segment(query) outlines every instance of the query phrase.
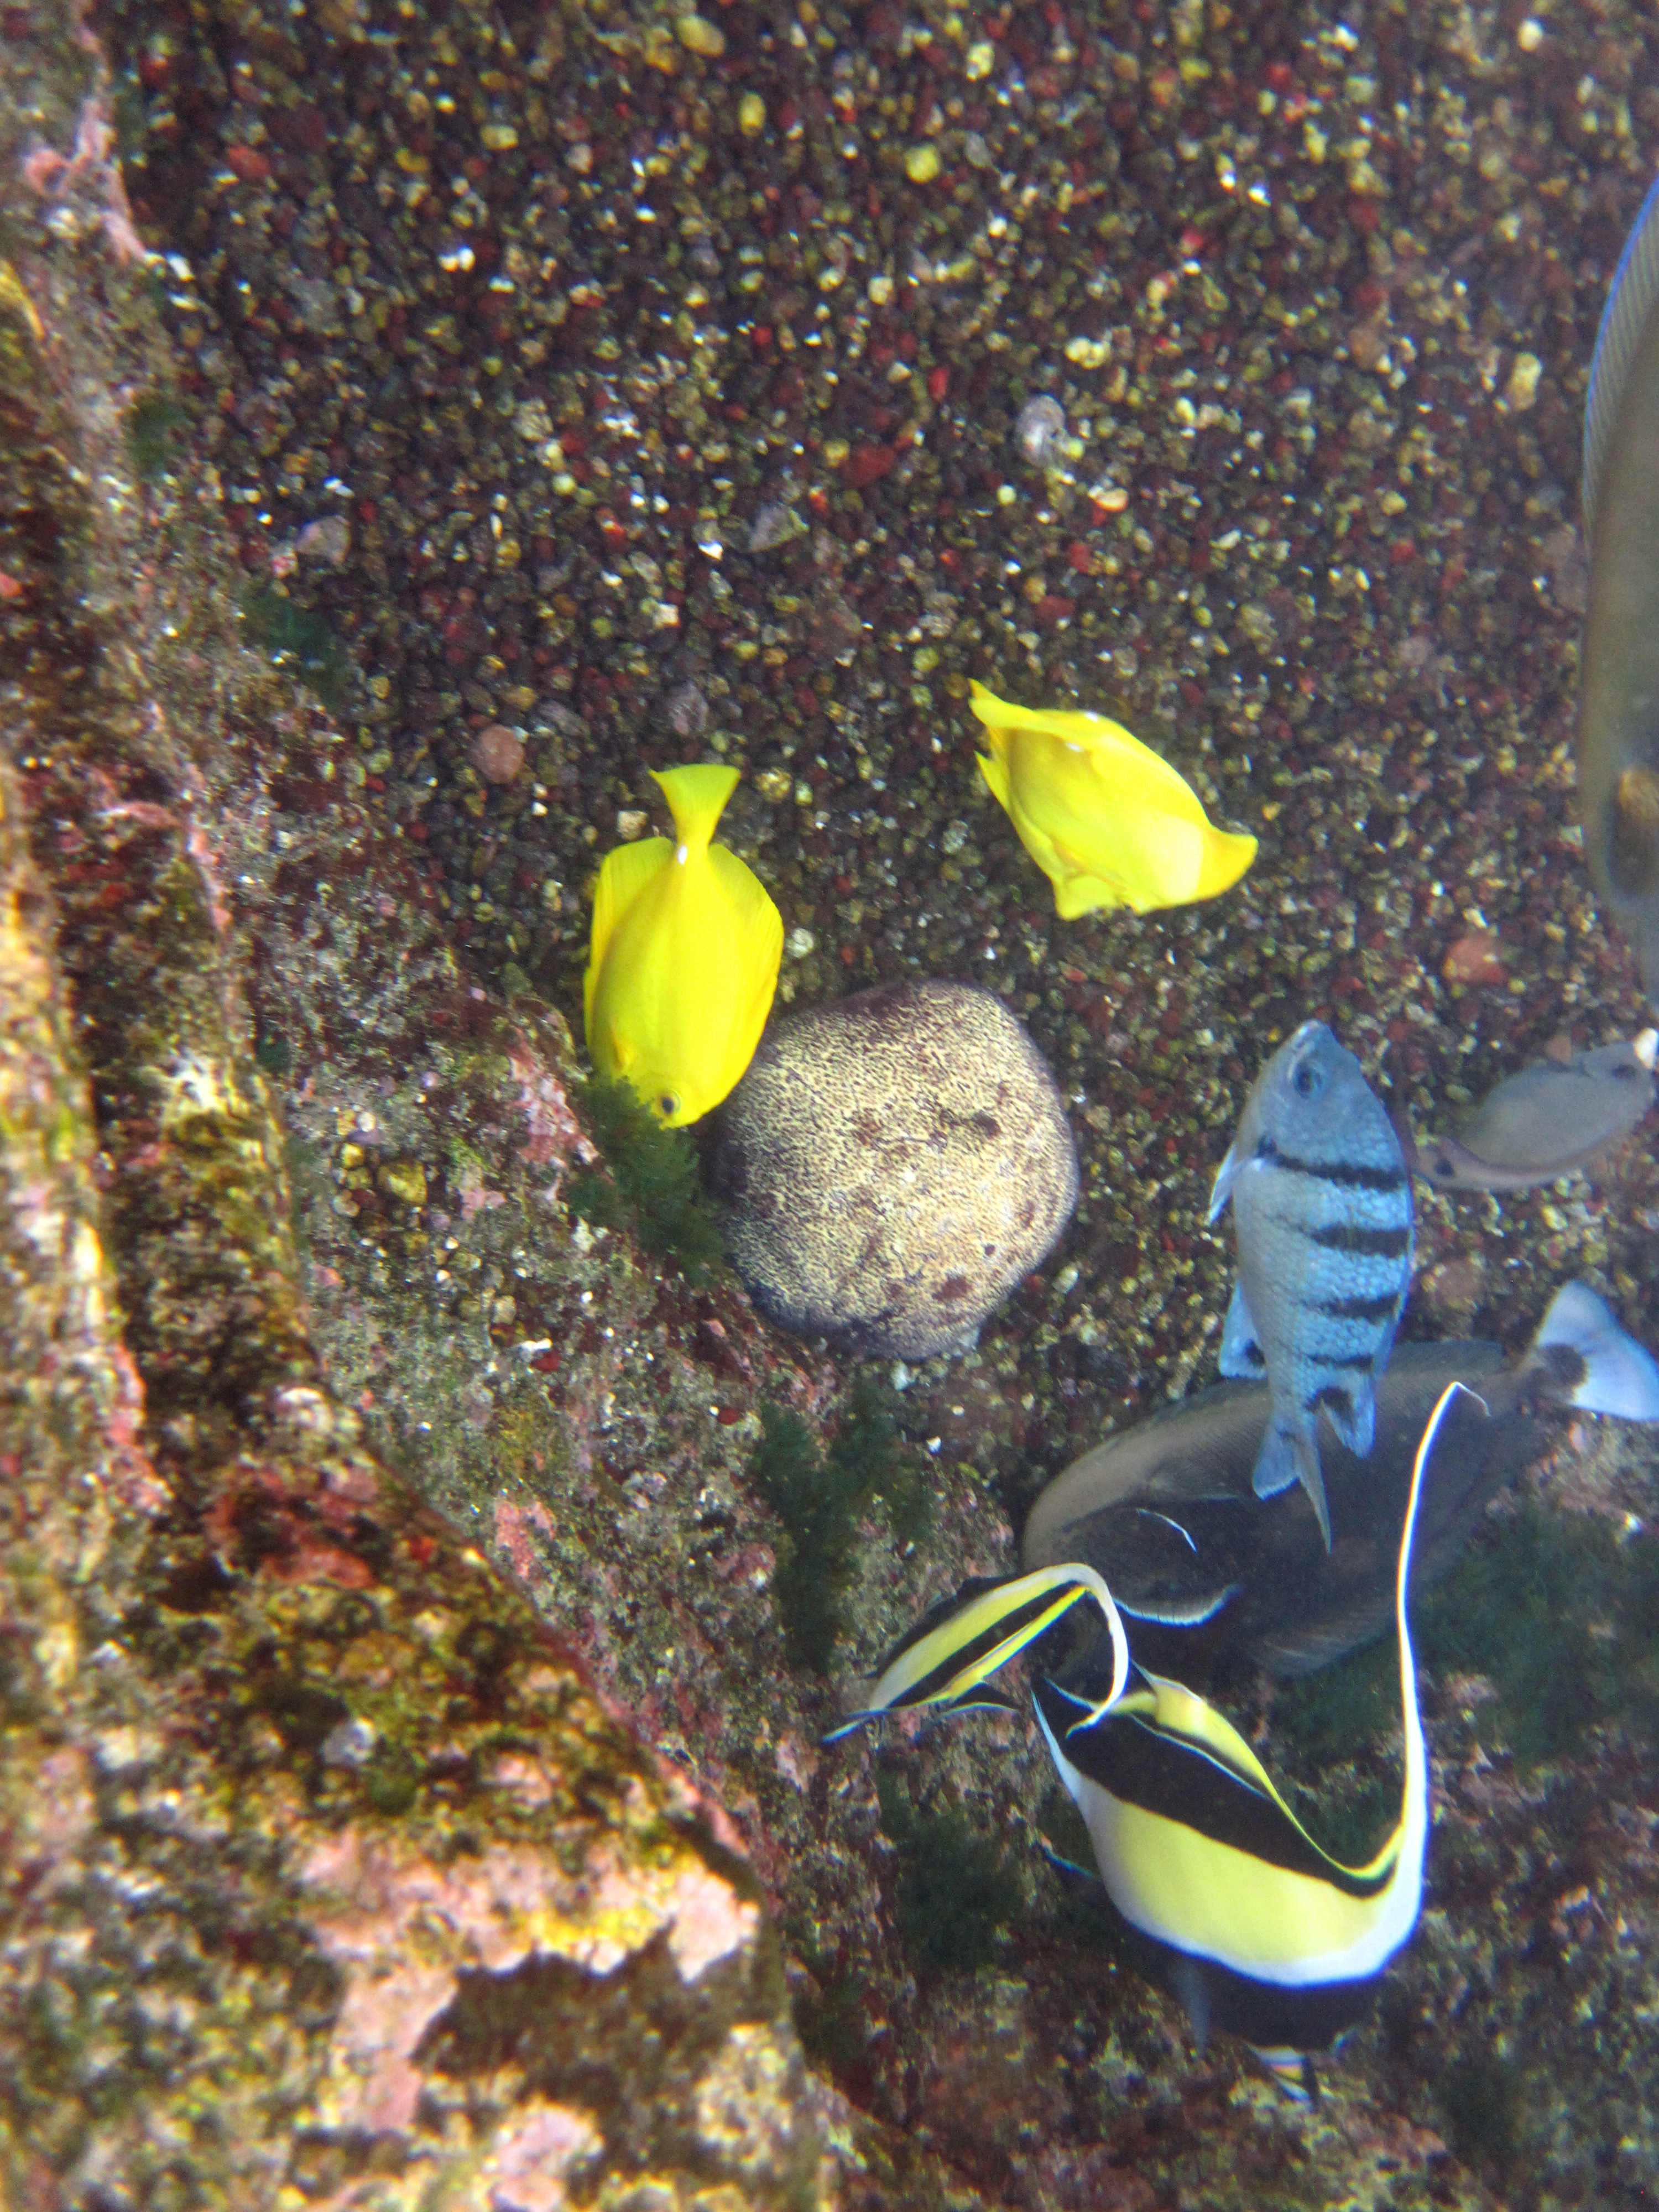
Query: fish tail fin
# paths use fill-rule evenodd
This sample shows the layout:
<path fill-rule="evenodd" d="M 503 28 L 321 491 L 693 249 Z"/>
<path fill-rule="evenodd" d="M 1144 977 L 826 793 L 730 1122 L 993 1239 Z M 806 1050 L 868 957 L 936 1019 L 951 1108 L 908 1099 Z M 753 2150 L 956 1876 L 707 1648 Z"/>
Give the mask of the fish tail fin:
<path fill-rule="evenodd" d="M 1329 1515 L 1316 1436 L 1277 1413 L 1270 1422 L 1257 1457 L 1252 1484 L 1257 1497 L 1270 1498 L 1300 1481 L 1314 1507 L 1327 1550 L 1332 1546 Z"/>
<path fill-rule="evenodd" d="M 1541 1322 L 1528 1354 L 1528 1366 L 1540 1375 L 1547 1395 L 1584 1410 L 1641 1422 L 1659 1421 L 1659 1363 L 1619 1325 L 1607 1305 L 1583 1283 L 1572 1281 L 1557 1292 Z"/>
<path fill-rule="evenodd" d="M 1098 1718 L 1121 1698 L 1129 1674 L 1127 1644 L 1118 1610 L 1106 1583 L 1093 1567 L 1074 1562 L 1051 1565 L 1009 1578 L 976 1578 L 963 1585 L 954 1598 L 930 1609 L 887 1657 L 867 1702 L 825 1741 L 834 1741 L 863 1723 L 902 1710 L 931 1707 L 950 1713 L 1004 1701 L 984 1689 L 991 1675 L 1025 1650 L 1085 1596 L 1094 1598 L 1105 1618 L 1113 1646 L 1113 1674 L 1109 1694 L 1091 1711 Z"/>
<path fill-rule="evenodd" d="M 1194 900 L 1207 900 L 1231 890 L 1250 867 L 1258 850 L 1258 841 L 1254 836 L 1218 830 L 1206 823 L 1200 843 L 1197 880 L 1191 896 Z"/>
<path fill-rule="evenodd" d="M 673 818 L 678 843 L 692 850 L 707 846 L 739 779 L 739 770 L 727 765 L 705 763 L 651 772 L 665 797 Z"/>

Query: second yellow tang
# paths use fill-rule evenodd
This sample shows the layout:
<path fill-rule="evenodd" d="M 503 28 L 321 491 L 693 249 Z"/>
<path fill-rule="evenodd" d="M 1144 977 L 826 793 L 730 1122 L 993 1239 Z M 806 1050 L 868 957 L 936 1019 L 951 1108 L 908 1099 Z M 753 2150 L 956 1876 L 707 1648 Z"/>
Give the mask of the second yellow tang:
<path fill-rule="evenodd" d="M 977 757 L 986 782 L 1012 822 L 1022 843 L 1054 884 L 1058 913 L 1065 919 L 1126 904 L 1137 913 L 1206 899 L 1231 889 L 1250 866 L 1258 847 L 1255 837 L 1218 830 L 1210 823 L 1194 792 L 1174 768 L 1115 721 L 1097 714 L 1028 709 L 1003 701 L 975 682 L 970 706 L 988 732 L 989 757 Z"/>
<path fill-rule="evenodd" d="M 625 1079 L 670 1127 L 690 1123 L 714 1109 L 736 1085 L 754 1054 L 772 1002 L 781 956 L 783 927 L 775 905 L 748 866 L 711 836 L 739 775 L 734 768 L 703 763 L 653 773 L 670 806 L 677 835 L 624 845 L 606 855 L 597 888 L 583 1009 L 589 1054 L 600 1074 Z"/>

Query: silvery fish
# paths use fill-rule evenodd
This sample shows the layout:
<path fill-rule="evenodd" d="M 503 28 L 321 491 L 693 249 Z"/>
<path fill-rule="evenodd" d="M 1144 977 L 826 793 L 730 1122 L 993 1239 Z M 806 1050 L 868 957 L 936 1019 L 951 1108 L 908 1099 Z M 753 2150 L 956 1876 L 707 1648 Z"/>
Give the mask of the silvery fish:
<path fill-rule="evenodd" d="M 1328 1554 L 1304 1511 L 1256 1499 L 1250 1476 L 1273 1403 L 1266 1384 L 1224 1383 L 1194 1395 L 1104 1440 L 1042 1491 L 1026 1522 L 1022 1557 L 1027 1571 L 1082 1561 L 1104 1576 L 1130 1625 L 1138 1660 L 1201 1689 L 1225 1658 L 1237 1653 L 1280 1677 L 1312 1672 L 1384 1632 L 1389 1621 L 1396 1552 L 1417 1444 L 1430 1413 L 1449 1382 L 1462 1382 L 1489 1410 L 1461 1401 L 1449 1411 L 1422 1504 L 1415 1546 L 1414 1582 L 1426 1589 L 1450 1570 L 1486 1504 L 1539 1459 L 1558 1436 L 1559 1407 L 1643 1422 L 1659 1421 L 1659 1365 L 1581 1283 L 1559 1291 L 1526 1354 L 1513 1362 L 1490 1340 L 1401 1345 L 1377 1387 L 1375 1442 L 1368 1459 L 1328 1445 L 1322 1465 L 1338 1534 Z"/>
<path fill-rule="evenodd" d="M 1656 1091 L 1653 1072 L 1659 1033 L 1649 1028 L 1632 1041 L 1582 1053 L 1565 1061 L 1545 1060 L 1529 1065 L 1495 1087 L 1457 1136 L 1425 1139 L 1416 1147 L 1414 1171 L 1439 1188 L 1511 1191 L 1548 1182 L 1584 1165 L 1636 1127 L 1653 1105 Z"/>
<path fill-rule="evenodd" d="M 1586 404 L 1582 502 L 1591 565 L 1579 693 L 1576 773 L 1586 860 L 1598 895 L 1635 945 L 1648 997 L 1659 995 L 1659 564 L 1653 550 L 1659 525 L 1659 183 L 1648 194 L 1619 264 L 1600 325 Z"/>
<path fill-rule="evenodd" d="M 1347 1449 L 1364 1458 L 1373 1442 L 1375 1382 L 1386 1366 L 1410 1280 L 1414 1248 L 1411 1181 L 1396 1133 L 1354 1057 L 1322 1023 L 1307 1022 L 1270 1060 L 1250 1091 L 1237 1135 L 1214 1182 L 1208 1217 L 1212 1224 L 1231 1200 L 1238 1252 L 1237 1282 L 1218 1364 L 1224 1376 L 1267 1380 L 1274 1409 L 1255 1465 L 1255 1492 L 1269 1498 L 1299 1480 L 1310 1495 L 1328 1550 L 1332 1538 L 1316 1433 L 1322 1407 Z"/>

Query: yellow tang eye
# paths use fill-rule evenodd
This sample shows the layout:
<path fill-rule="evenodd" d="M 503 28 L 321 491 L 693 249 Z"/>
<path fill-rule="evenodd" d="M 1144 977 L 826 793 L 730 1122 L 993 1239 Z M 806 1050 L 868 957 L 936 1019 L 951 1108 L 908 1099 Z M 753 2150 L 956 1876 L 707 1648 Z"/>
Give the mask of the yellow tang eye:
<path fill-rule="evenodd" d="M 679 1102 L 676 1097 L 671 1094 L 664 1094 L 659 1097 L 658 1103 L 659 1111 L 665 1119 L 671 1118 L 678 1112 Z"/>

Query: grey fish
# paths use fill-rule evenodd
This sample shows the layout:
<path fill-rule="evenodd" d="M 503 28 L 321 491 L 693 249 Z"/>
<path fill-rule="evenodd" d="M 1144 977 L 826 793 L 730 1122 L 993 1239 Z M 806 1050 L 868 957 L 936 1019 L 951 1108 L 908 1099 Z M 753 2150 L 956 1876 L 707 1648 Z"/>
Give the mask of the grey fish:
<path fill-rule="evenodd" d="M 1092 1565 L 1107 1580 L 1130 1627 L 1136 1661 L 1194 1686 L 1209 1662 L 1237 1652 L 1281 1677 L 1311 1672 L 1386 1631 L 1391 1619 L 1401 1525 L 1423 1425 L 1448 1383 L 1462 1381 L 1490 1410 L 1462 1400 L 1448 1413 L 1419 1510 L 1413 1573 L 1420 1589 L 1449 1572 L 1487 1501 L 1539 1458 L 1553 1439 L 1552 1408 L 1573 1407 L 1642 1422 L 1659 1419 L 1659 1366 L 1584 1285 L 1571 1283 L 1558 1293 L 1525 1357 L 1509 1363 L 1498 1343 L 1472 1340 L 1401 1346 L 1376 1389 L 1376 1436 L 1369 1458 L 1329 1446 L 1323 1464 L 1339 1535 L 1328 1554 L 1306 1513 L 1255 1498 L 1250 1476 L 1273 1403 L 1266 1384 L 1222 1383 L 1196 1395 L 1108 1439 L 1050 1482 L 1034 1504 L 1024 1535 L 1024 1563 L 1028 1571 L 1063 1560 Z"/>
<path fill-rule="evenodd" d="M 1327 1550 L 1332 1534 L 1320 1462 L 1317 1423 L 1322 1407 L 1348 1450 L 1363 1459 L 1372 1445 L 1375 1382 L 1385 1369 L 1412 1273 L 1414 1233 L 1410 1177 L 1397 1134 L 1355 1058 L 1322 1023 L 1308 1022 L 1270 1059 L 1249 1095 L 1237 1133 L 1214 1182 L 1208 1217 L 1212 1224 L 1231 1200 L 1238 1250 L 1237 1279 L 1218 1359 L 1223 1376 L 1267 1380 L 1274 1408 L 1255 1466 L 1255 1490 L 1266 1498 L 1300 1480 L 1312 1502 Z"/>
<path fill-rule="evenodd" d="M 1511 1191 L 1548 1182 L 1587 1164 L 1639 1124 L 1655 1102 L 1654 1066 L 1659 1034 L 1650 1028 L 1633 1040 L 1579 1054 L 1567 1061 L 1535 1061 L 1495 1086 L 1457 1136 L 1425 1139 L 1415 1149 L 1414 1172 L 1439 1188 Z"/>
<path fill-rule="evenodd" d="M 1582 499 L 1591 562 L 1578 704 L 1577 778 L 1586 861 L 1599 897 L 1634 943 L 1649 1000 L 1659 995 L 1659 566 L 1653 555 L 1659 520 L 1659 183 L 1648 193 L 1614 276 L 1599 330 L 1587 398 Z"/>

